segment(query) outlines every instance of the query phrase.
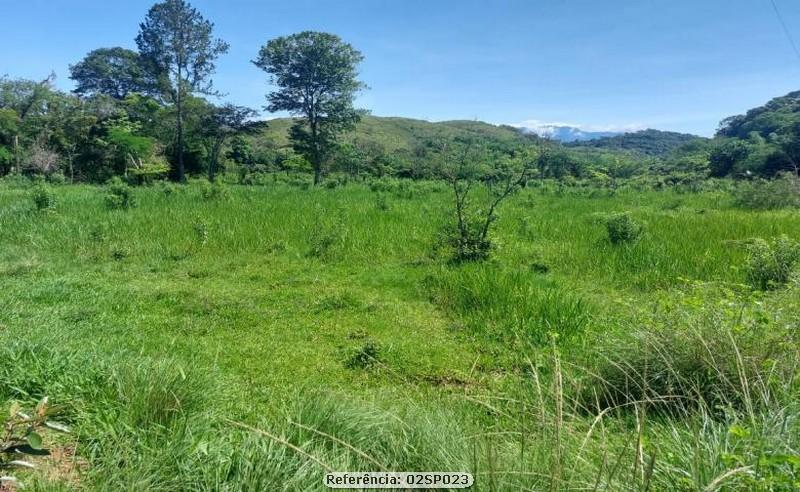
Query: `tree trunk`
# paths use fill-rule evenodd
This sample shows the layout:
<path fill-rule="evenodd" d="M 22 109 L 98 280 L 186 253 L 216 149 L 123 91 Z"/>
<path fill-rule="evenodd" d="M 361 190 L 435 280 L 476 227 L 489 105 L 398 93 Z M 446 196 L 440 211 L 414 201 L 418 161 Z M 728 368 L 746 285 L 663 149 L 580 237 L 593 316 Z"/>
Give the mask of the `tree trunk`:
<path fill-rule="evenodd" d="M 178 180 L 180 182 L 185 182 L 184 169 L 183 134 L 183 111 L 181 93 L 179 88 L 176 107 L 177 111 L 177 136 Z"/>
<path fill-rule="evenodd" d="M 14 144 L 15 164 L 14 168 L 11 174 L 18 173 L 20 170 L 20 165 L 19 142 L 19 135 L 14 135 Z"/>
<path fill-rule="evenodd" d="M 209 181 L 213 182 L 215 179 L 218 166 L 219 156 L 224 140 L 220 139 L 216 142 L 215 142 L 211 152 L 211 158 L 209 164 Z"/>
<path fill-rule="evenodd" d="M 314 185 L 316 186 L 320 184 L 322 180 L 322 173 L 321 164 L 317 163 L 314 163 Z"/>
<path fill-rule="evenodd" d="M 178 169 L 178 182 L 185 182 L 184 169 L 183 128 L 183 90 L 182 67 L 182 61 L 179 57 L 177 67 L 177 89 L 176 98 L 177 120 L 177 135 Z"/>

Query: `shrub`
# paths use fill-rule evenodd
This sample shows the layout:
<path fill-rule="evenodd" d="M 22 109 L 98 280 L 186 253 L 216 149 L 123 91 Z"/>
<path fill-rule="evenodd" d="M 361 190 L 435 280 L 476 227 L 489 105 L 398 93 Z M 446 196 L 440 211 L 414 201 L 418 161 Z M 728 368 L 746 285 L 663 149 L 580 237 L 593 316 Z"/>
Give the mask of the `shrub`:
<path fill-rule="evenodd" d="M 451 249 L 451 259 L 454 263 L 473 262 L 488 260 L 494 245 L 477 217 L 464 217 L 463 222 L 459 225 L 449 224 L 445 225 L 442 233 L 440 242 Z"/>
<path fill-rule="evenodd" d="M 193 229 L 195 234 L 196 241 L 199 246 L 204 246 L 207 244 L 209 236 L 209 228 L 205 221 L 197 217 L 193 225 Z"/>
<path fill-rule="evenodd" d="M 39 184 L 32 190 L 32 198 L 35 208 L 40 211 L 51 210 L 55 209 L 56 201 L 55 194 L 46 186 L 43 184 Z"/>
<path fill-rule="evenodd" d="M 136 204 L 132 188 L 118 177 L 113 177 L 108 183 L 107 192 L 105 198 L 105 202 L 108 208 L 113 209 L 127 209 L 135 207 Z"/>
<path fill-rule="evenodd" d="M 57 185 L 62 185 L 66 183 L 67 179 L 65 175 L 61 172 L 56 172 L 47 176 L 47 181 L 52 184 Z"/>
<path fill-rule="evenodd" d="M 221 200 L 229 198 L 229 191 L 225 185 L 217 181 L 212 183 L 204 180 L 201 185 L 200 192 L 202 198 L 207 201 Z"/>
<path fill-rule="evenodd" d="M 621 244 L 635 242 L 640 238 L 643 230 L 643 226 L 637 222 L 631 217 L 629 212 L 622 212 L 609 215 L 606 219 L 605 224 L 609 240 L 613 244 Z"/>
<path fill-rule="evenodd" d="M 754 288 L 762 290 L 774 289 L 786 284 L 789 280 L 795 266 L 800 260 L 800 244 L 787 236 L 783 235 L 770 242 L 760 238 L 753 238 L 747 246 L 748 255 L 745 269 L 748 281 Z"/>
<path fill-rule="evenodd" d="M 161 193 L 162 193 L 166 196 L 170 196 L 176 193 L 176 189 L 175 185 L 168 181 L 163 180 L 158 182 L 158 186 Z"/>
<path fill-rule="evenodd" d="M 345 367 L 349 369 L 366 369 L 372 366 L 379 361 L 380 353 L 380 346 L 373 340 L 367 340 L 364 344 L 350 355 L 344 362 Z"/>
<path fill-rule="evenodd" d="M 22 468 L 32 468 L 36 465 L 20 459 L 19 455 L 31 451 L 36 454 L 43 449 L 43 442 L 42 431 L 46 429 L 68 432 L 66 426 L 47 420 L 54 412 L 54 408 L 48 404 L 48 398 L 44 397 L 36 406 L 33 412 L 24 413 L 20 405 L 15 402 L 11 406 L 8 416 L 0 419 L 3 432 L 0 436 L 0 468 L 4 469 L 16 466 Z M 14 486 L 18 484 L 14 477 L 4 476 L 0 484 L 0 490 L 17 490 Z M 11 488 L 6 488 L 6 484 L 11 484 Z"/>
<path fill-rule="evenodd" d="M 387 211 L 391 208 L 390 207 L 387 197 L 383 194 L 379 194 L 376 199 L 376 208 L 381 211 Z"/>
<path fill-rule="evenodd" d="M 757 179 L 757 180 L 741 182 L 733 191 L 734 203 L 737 207 L 756 210 L 788 208 L 800 207 L 800 177 L 786 173 L 772 180 Z"/>
<path fill-rule="evenodd" d="M 792 381 L 796 355 L 793 329 L 778 317 L 764 314 L 776 308 L 776 301 L 769 307 L 764 306 L 764 301 L 750 293 L 743 293 L 723 288 L 716 284 L 696 284 L 677 294 L 665 294 L 654 305 L 640 306 L 632 319 L 623 321 L 618 333 L 599 332 L 586 342 L 593 350 L 588 353 L 585 371 L 588 378 L 580 383 L 581 403 L 592 412 L 611 407 L 631 408 L 634 403 L 649 402 L 655 409 L 681 414 L 700 407 L 715 414 L 730 409 L 753 411 L 759 404 L 767 404 L 777 395 L 781 381 Z"/>
<path fill-rule="evenodd" d="M 326 216 L 324 211 L 318 209 L 316 213 L 316 219 L 309 240 L 309 244 L 310 248 L 307 254 L 309 257 L 313 257 L 328 260 L 332 259 L 338 247 L 342 246 L 346 238 L 346 231 L 344 223 L 342 219 L 339 215 L 331 216 Z"/>

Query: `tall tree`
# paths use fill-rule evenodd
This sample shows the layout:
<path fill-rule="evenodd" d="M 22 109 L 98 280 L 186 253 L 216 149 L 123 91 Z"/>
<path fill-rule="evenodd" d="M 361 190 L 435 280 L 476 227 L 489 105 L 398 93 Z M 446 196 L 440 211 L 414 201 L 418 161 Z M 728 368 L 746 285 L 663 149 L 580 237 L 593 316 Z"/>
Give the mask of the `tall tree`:
<path fill-rule="evenodd" d="M 252 62 L 271 76 L 271 81 L 278 89 L 268 94 L 268 110 L 272 112 L 287 111 L 298 119 L 291 129 L 291 138 L 296 151 L 306 157 L 314 169 L 314 183 L 319 185 L 324 173 L 324 167 L 340 133 L 352 129 L 359 120 L 361 113 L 352 107 L 355 95 L 366 86 L 357 79 L 357 66 L 364 59 L 361 53 L 335 35 L 321 32 L 305 31 L 300 33 L 271 40 L 261 48 L 258 58 Z"/>
<path fill-rule="evenodd" d="M 78 84 L 74 90 L 76 94 L 85 95 L 104 94 L 116 99 L 123 99 L 132 92 L 141 92 L 146 90 L 145 73 L 141 65 L 138 52 L 119 47 L 96 49 L 87 54 L 85 58 L 78 63 L 70 66 L 70 77 Z"/>
<path fill-rule="evenodd" d="M 213 24 L 205 18 L 185 0 L 166 0 L 152 6 L 140 28 L 136 41 L 143 66 L 156 82 L 158 88 L 167 101 L 174 104 L 176 116 L 177 160 L 178 180 L 184 181 L 184 104 L 186 97 L 195 94 L 214 95 L 211 77 L 215 70 L 215 61 L 218 56 L 227 52 L 229 47 L 227 43 L 212 36 Z"/>

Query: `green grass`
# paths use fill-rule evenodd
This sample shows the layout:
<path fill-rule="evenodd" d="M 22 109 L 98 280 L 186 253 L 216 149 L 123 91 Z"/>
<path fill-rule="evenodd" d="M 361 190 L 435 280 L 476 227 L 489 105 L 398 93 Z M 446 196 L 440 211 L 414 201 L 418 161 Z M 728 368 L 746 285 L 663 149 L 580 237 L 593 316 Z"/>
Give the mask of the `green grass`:
<path fill-rule="evenodd" d="M 22 478 L 40 490 L 322 490 L 323 464 L 338 470 L 468 470 L 476 474 L 477 490 L 700 490 L 717 485 L 735 490 L 791 490 L 799 480 L 797 389 L 794 382 L 799 312 L 796 285 L 758 294 L 747 288 L 747 238 L 800 237 L 800 216 L 789 210 L 747 211 L 734 208 L 725 193 L 566 191 L 525 190 L 502 207 L 493 239 L 498 247 L 488 263 L 452 266 L 434 251 L 452 201 L 446 189 L 427 182 L 377 194 L 359 183 L 333 189 L 303 189 L 286 185 L 227 186 L 227 192 L 209 196 L 201 185 L 180 186 L 168 196 L 158 186 L 134 189 L 136 208 L 109 209 L 103 187 L 55 186 L 55 208 L 37 211 L 28 186 L 0 183 L 0 401 L 33 402 L 44 395 L 64 406 L 62 418 L 76 429 L 72 437 L 54 443 L 73 446 L 84 461 L 77 480 L 30 472 Z M 645 228 L 639 241 L 616 245 L 608 241 L 603 216 L 626 211 Z M 370 341 L 378 347 L 375 364 L 348 363 Z M 664 413 L 666 393 L 679 390 L 692 404 Z M 238 421 L 270 433 L 273 438 L 231 424 Z"/>

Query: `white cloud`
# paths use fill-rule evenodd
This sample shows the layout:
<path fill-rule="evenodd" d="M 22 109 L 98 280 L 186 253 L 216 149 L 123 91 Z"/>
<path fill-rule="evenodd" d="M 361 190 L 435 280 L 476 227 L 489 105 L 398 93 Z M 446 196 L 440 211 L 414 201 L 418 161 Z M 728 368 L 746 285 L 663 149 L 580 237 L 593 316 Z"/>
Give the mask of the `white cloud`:
<path fill-rule="evenodd" d="M 613 124 L 609 125 L 599 125 L 564 122 L 548 122 L 534 119 L 530 119 L 515 123 L 509 125 L 519 128 L 523 128 L 542 136 L 548 136 L 553 134 L 558 127 L 568 127 L 577 129 L 584 132 L 631 132 L 645 129 L 647 126 L 640 123 L 635 123 L 620 125 Z"/>

